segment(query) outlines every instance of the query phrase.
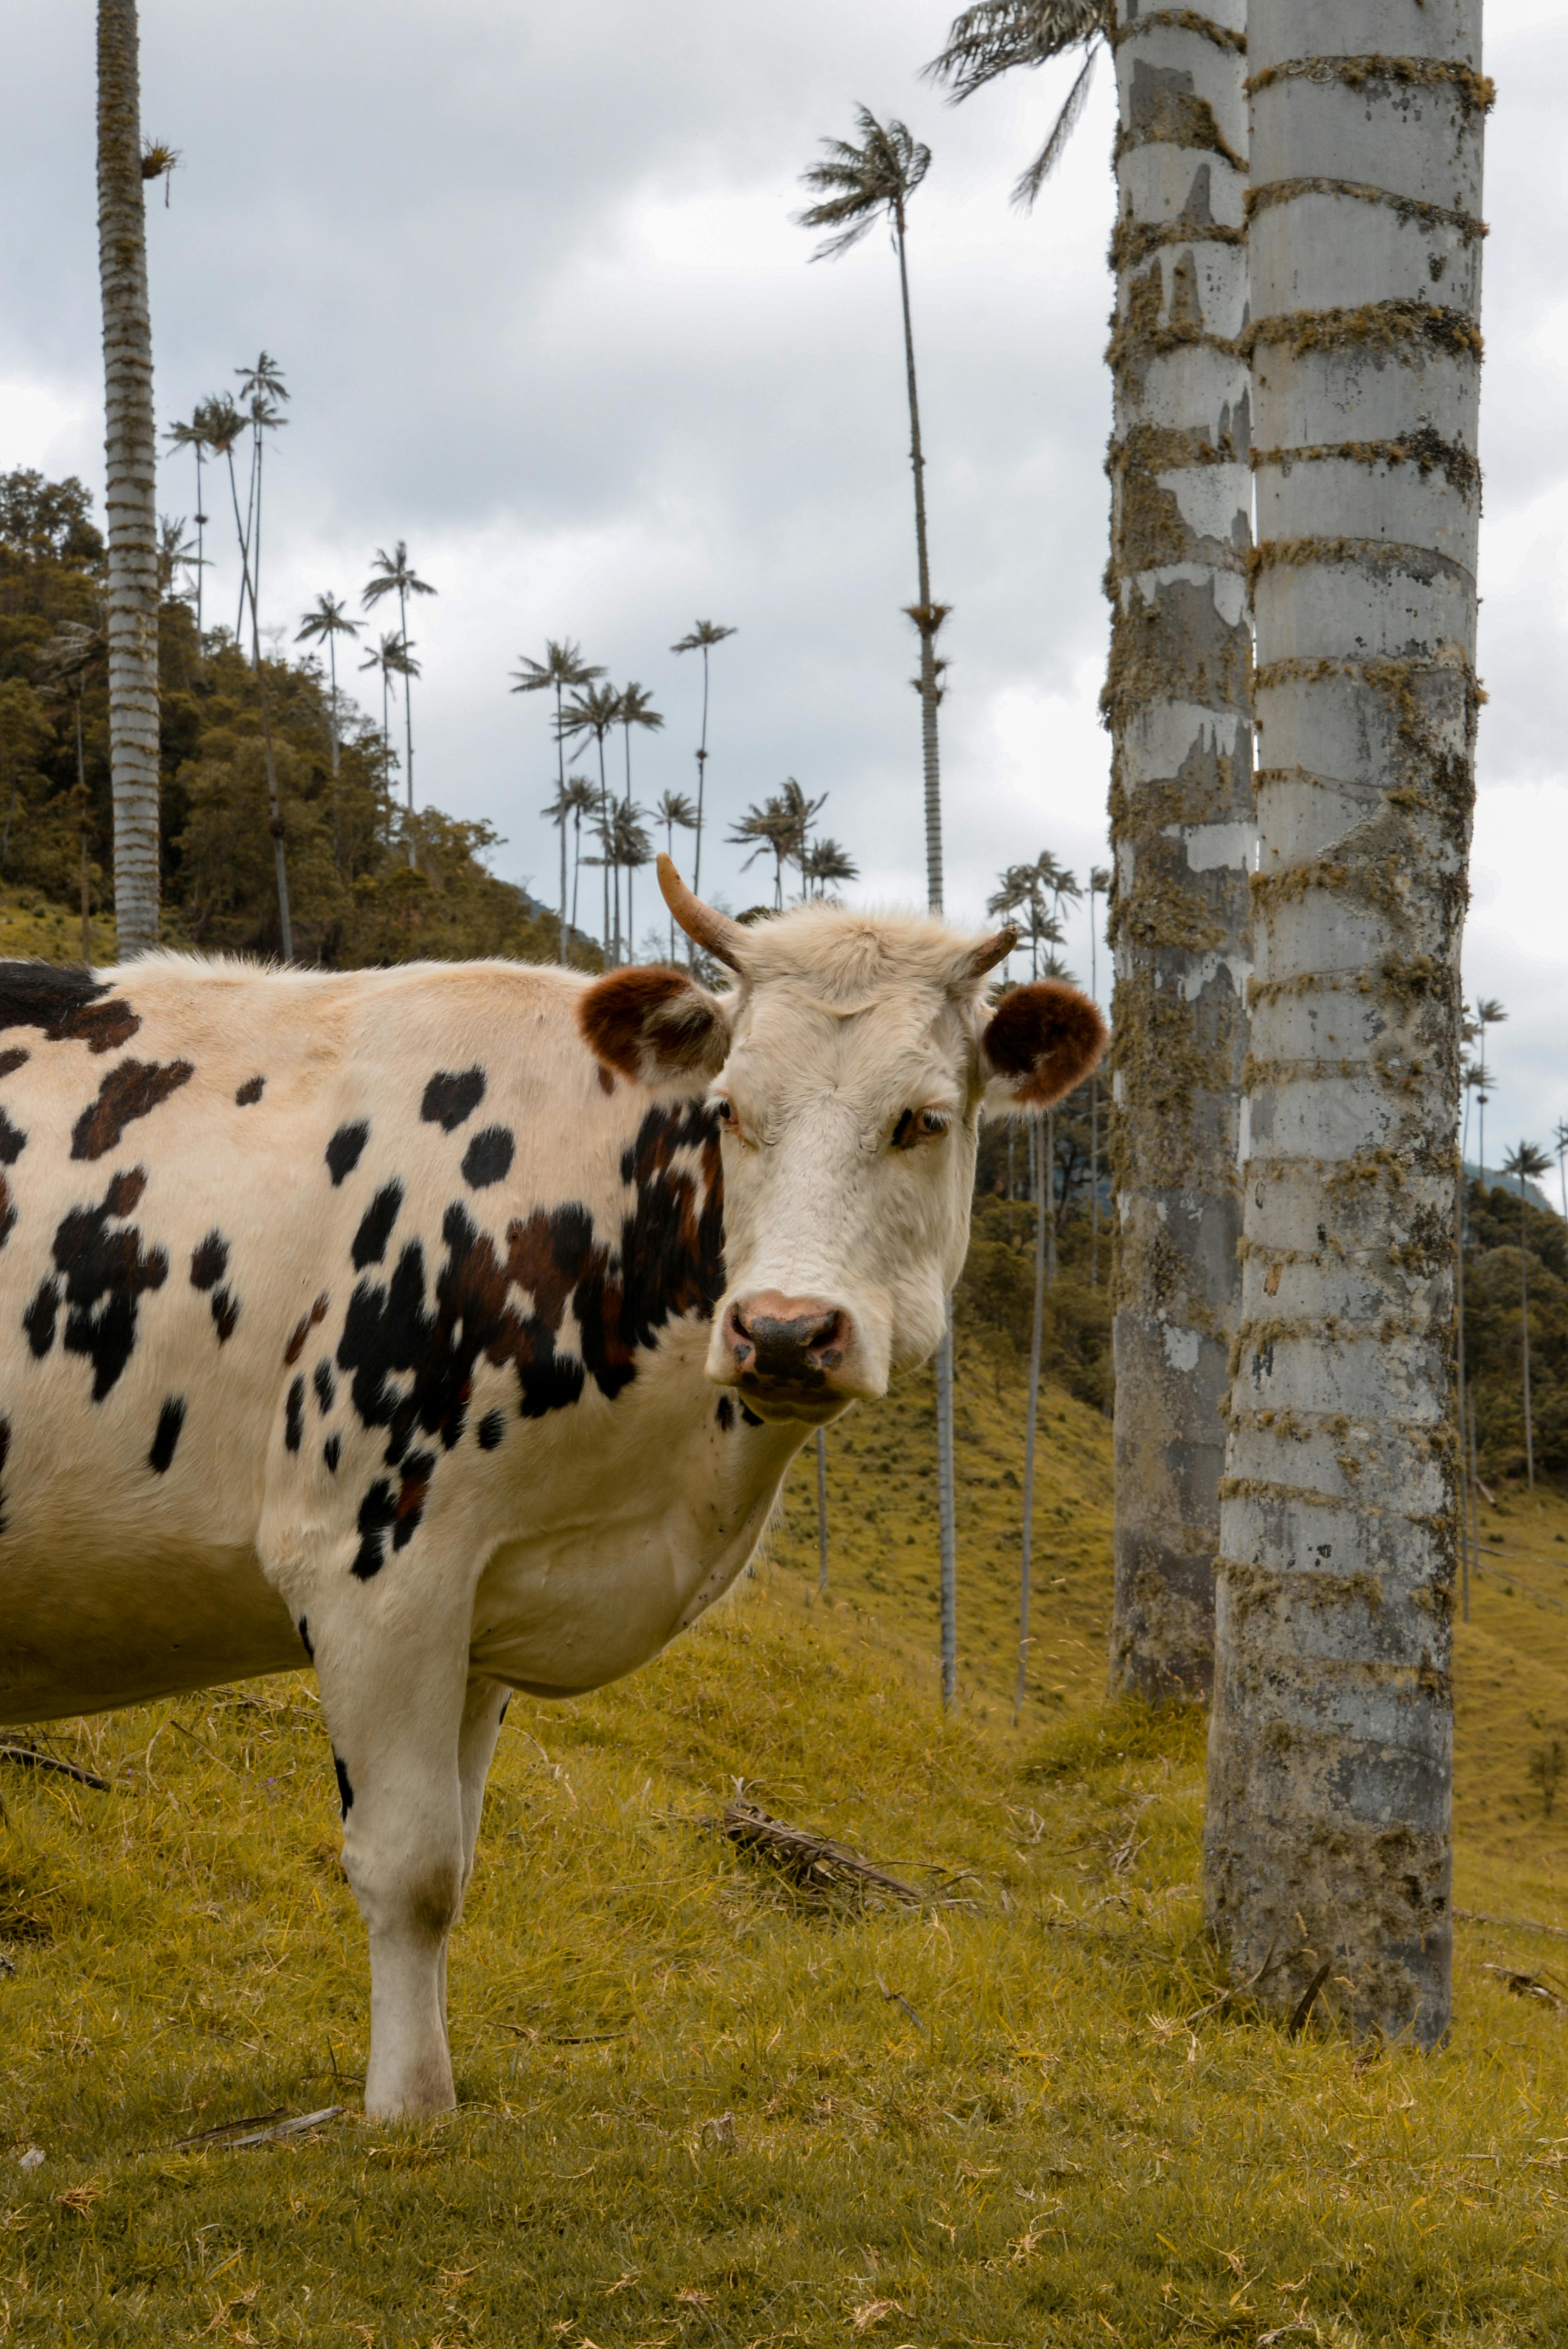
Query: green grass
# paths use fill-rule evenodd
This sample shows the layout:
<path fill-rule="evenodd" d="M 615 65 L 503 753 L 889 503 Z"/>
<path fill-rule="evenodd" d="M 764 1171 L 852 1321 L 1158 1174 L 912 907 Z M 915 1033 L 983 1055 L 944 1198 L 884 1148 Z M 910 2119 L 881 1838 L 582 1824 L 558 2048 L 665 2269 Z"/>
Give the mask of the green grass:
<path fill-rule="evenodd" d="M 1560 1944 L 1495 1926 L 1461 1927 L 1453 2044 L 1439 2057 L 1365 2056 L 1326 2033 L 1298 2039 L 1222 2002 L 1199 1923 L 1202 1721 L 1097 1706 L 1108 1580 L 1105 1423 L 1052 1395 L 1043 1479 L 1053 1538 L 1039 1671 L 1022 1734 L 1009 1725 L 1014 1493 L 1000 1458 L 1015 1378 L 989 1387 L 967 1366 L 965 1705 L 945 1723 L 931 1700 L 932 1563 L 918 1389 L 835 1437 L 834 1605 L 815 1603 L 807 1455 L 769 1563 L 728 1607 L 635 1681 L 561 1709 L 515 1702 L 499 1751 L 470 1907 L 452 1946 L 452 2032 L 462 2111 L 420 2130 L 336 2120 L 309 2141 L 250 2152 L 173 2149 L 179 2138 L 246 2115 L 354 2102 L 364 2062 L 367 1982 L 362 1933 L 338 1867 L 331 1766 L 306 1677 L 58 1728 L 49 1742 L 113 1778 L 108 1795 L 15 1768 L 0 1775 L 0 1937 L 17 1970 L 0 1982 L 0 2343 L 572 2344 L 572 2349 L 780 2344 L 1055 2344 L 1286 2341 L 1503 2345 L 1568 2338 L 1568 2020 L 1484 1970 L 1552 1968 Z M 1460 1898 L 1490 1913 L 1562 1924 L 1568 1841 L 1529 1768 L 1568 1693 L 1564 1509 L 1511 1501 L 1496 1522 L 1521 1598 L 1487 1580 L 1460 1647 Z M 706 1826 L 739 1777 L 769 1806 L 857 1845 L 941 1897 L 919 1910 L 813 1909 Z"/>

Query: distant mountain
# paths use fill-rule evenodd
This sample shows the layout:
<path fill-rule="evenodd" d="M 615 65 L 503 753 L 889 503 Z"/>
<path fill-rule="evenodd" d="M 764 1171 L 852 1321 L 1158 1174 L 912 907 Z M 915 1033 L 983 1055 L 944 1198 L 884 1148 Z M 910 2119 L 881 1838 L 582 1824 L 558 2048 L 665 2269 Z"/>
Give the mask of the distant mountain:
<path fill-rule="evenodd" d="M 1463 1170 L 1466 1180 L 1482 1183 L 1488 1187 L 1502 1188 L 1517 1197 L 1520 1187 L 1518 1178 L 1497 1169 L 1482 1169 L 1479 1164 L 1466 1160 Z M 1524 1188 L 1532 1203 L 1562 1218 L 1561 1205 L 1549 1196 L 1540 1183 L 1528 1179 Z"/>

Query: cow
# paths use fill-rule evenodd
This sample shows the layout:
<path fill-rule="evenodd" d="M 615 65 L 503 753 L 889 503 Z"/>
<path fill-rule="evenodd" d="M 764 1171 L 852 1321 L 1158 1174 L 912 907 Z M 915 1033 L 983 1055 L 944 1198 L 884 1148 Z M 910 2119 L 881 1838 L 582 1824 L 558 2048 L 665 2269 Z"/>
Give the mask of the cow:
<path fill-rule="evenodd" d="M 373 2012 L 364 2105 L 370 2116 L 432 2114 L 455 2102 L 445 2020 L 446 1950 L 471 1870 L 485 1781 L 509 1694 L 574 1696 L 638 1669 L 730 1588 L 757 1547 L 789 1463 L 810 1432 L 933 1353 L 965 1252 L 979 1113 L 1053 1102 L 1096 1064 L 1105 1030 L 1092 1002 L 1051 980 L 989 998 L 986 978 L 1014 938 L 964 936 L 936 920 L 807 905 L 748 927 L 701 904 L 661 857 L 660 885 L 683 929 L 734 981 L 719 993 L 676 967 L 582 973 L 496 961 L 335 973 L 158 953 L 101 973 L 14 962 L 0 974 L 0 1722 L 40 1722 L 314 1665 L 341 1795 L 344 1867 L 369 1934 Z"/>

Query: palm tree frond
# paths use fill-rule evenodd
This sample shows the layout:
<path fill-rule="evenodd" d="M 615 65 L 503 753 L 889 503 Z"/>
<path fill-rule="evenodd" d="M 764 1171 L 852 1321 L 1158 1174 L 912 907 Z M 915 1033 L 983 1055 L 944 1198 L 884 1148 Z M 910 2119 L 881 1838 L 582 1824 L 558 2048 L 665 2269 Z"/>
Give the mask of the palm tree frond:
<path fill-rule="evenodd" d="M 944 48 L 923 70 L 923 78 L 950 84 L 950 103 L 959 103 L 1012 69 L 1046 64 L 1078 45 L 1093 43 L 1109 35 L 1113 18 L 1109 0 L 984 0 L 964 10 L 953 22 Z"/>
<path fill-rule="evenodd" d="M 1059 161 L 1087 104 L 1096 60 L 1096 49 L 1092 45 L 1041 150 L 1016 182 L 1009 200 L 1016 208 L 1026 212 L 1032 209 L 1045 182 Z"/>
<path fill-rule="evenodd" d="M 931 150 L 914 138 L 903 122 L 892 118 L 883 125 L 862 105 L 857 109 L 857 125 L 863 141 L 860 148 L 841 140 L 823 140 L 824 157 L 801 174 L 803 184 L 821 199 L 796 216 L 798 226 L 834 230 L 810 258 L 837 258 L 859 242 L 885 211 L 901 217 L 904 204 L 924 178 L 931 160 Z"/>

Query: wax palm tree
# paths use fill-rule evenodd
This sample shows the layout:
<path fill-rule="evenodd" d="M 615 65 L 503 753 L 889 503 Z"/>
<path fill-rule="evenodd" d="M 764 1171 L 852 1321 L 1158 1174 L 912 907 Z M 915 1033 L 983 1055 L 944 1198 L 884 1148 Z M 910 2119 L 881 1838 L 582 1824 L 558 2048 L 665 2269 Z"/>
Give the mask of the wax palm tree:
<path fill-rule="evenodd" d="M 954 20 L 944 49 L 923 69 L 926 77 L 948 84 L 952 102 L 959 103 L 1012 70 L 1047 64 L 1078 47 L 1084 52 L 1084 62 L 1041 150 L 1016 182 L 1011 201 L 1022 210 L 1030 210 L 1064 150 L 1087 102 L 1096 58 L 1102 46 L 1109 47 L 1113 15 L 1110 0 L 982 0 Z"/>
<path fill-rule="evenodd" d="M 110 777 L 114 818 L 115 888 L 121 954 L 127 960 L 157 946 L 160 913 L 158 585 L 155 492 L 156 452 L 150 311 L 146 263 L 143 153 L 140 129 L 137 0 L 98 0 L 97 18 L 97 156 L 99 253 L 106 400 L 107 616 Z"/>
<path fill-rule="evenodd" d="M 385 632 L 359 665 L 361 672 L 373 669 L 379 671 L 383 699 L 383 772 L 390 793 L 390 777 L 397 761 L 389 747 L 389 705 L 393 678 L 418 675 L 418 669 L 404 639 L 397 631 Z M 412 858 L 412 842 L 410 837 L 410 862 Z"/>
<path fill-rule="evenodd" d="M 234 370 L 240 380 L 242 417 L 250 428 L 252 461 L 247 508 L 246 548 L 253 626 L 259 626 L 257 612 L 261 578 L 263 460 L 266 435 L 287 424 L 281 407 L 291 398 L 279 364 L 263 349 L 254 364 Z"/>
<path fill-rule="evenodd" d="M 703 658 L 703 690 L 701 729 L 696 759 L 698 787 L 694 858 L 693 892 L 700 894 L 700 861 L 705 809 L 705 793 L 709 678 L 708 658 L 711 648 L 738 632 L 736 627 L 698 618 L 690 632 L 670 648 L 677 655 L 700 649 Z"/>
<path fill-rule="evenodd" d="M 1529 1142 L 1522 1139 L 1504 1160 L 1502 1172 L 1518 1179 L 1521 1205 L 1522 1342 L 1522 1386 L 1528 1486 L 1532 1490 L 1534 1482 L 1528 1279 L 1529 1257 L 1527 1183 L 1549 1172 L 1551 1162 L 1549 1155 Z"/>
<path fill-rule="evenodd" d="M 197 533 L 195 571 L 197 629 L 199 643 L 204 629 L 204 528 L 208 518 L 204 507 L 202 471 L 209 447 L 202 407 L 199 404 L 189 422 L 177 421 L 166 429 L 165 437 L 175 449 L 189 448 L 193 451 L 196 466 L 196 510 L 193 517 Z"/>
<path fill-rule="evenodd" d="M 201 402 L 197 413 L 206 450 L 212 457 L 222 460 L 231 492 L 231 502 L 242 566 L 242 574 L 235 634 L 236 641 L 241 641 L 245 606 L 250 585 L 248 542 L 245 524 L 239 503 L 234 453 L 245 431 L 245 421 L 231 396 L 223 392 Z"/>
<path fill-rule="evenodd" d="M 406 647 L 409 642 L 407 623 L 407 600 L 410 595 L 434 595 L 438 590 L 417 576 L 409 563 L 405 541 L 398 540 L 390 557 L 384 549 L 377 549 L 372 566 L 373 575 L 362 593 L 362 606 L 367 610 L 387 595 L 396 593 L 398 602 L 400 636 Z M 421 674 L 417 664 L 405 670 L 406 785 L 408 812 L 411 817 L 415 809 L 415 792 L 409 678 Z M 409 856 L 413 862 L 413 841 L 410 833 Z"/>
<path fill-rule="evenodd" d="M 595 743 L 599 771 L 598 821 L 606 851 L 601 861 L 604 868 L 603 946 L 605 963 L 611 962 L 611 832 L 610 803 L 605 770 L 604 741 L 617 719 L 619 697 L 611 686 L 593 682 L 577 689 L 572 699 L 565 704 L 559 721 L 559 730 L 567 741 L 591 735 Z"/>
<path fill-rule="evenodd" d="M 880 219 L 889 223 L 897 257 L 904 340 L 916 539 L 918 598 L 908 611 L 921 639 L 920 670 L 929 906 L 942 911 L 943 871 L 937 711 L 941 695 L 935 638 L 951 608 L 934 603 L 931 586 L 922 440 L 906 251 L 908 204 L 930 168 L 931 153 L 899 119 L 882 123 L 861 105 L 855 119 L 863 144 L 824 140 L 825 157 L 801 175 L 819 200 L 798 216 L 800 226 L 831 231 L 811 259 L 838 258 L 853 247 Z"/>
<path fill-rule="evenodd" d="M 1560 1180 L 1563 1195 L 1564 1221 L 1568 1223 L 1568 1119 L 1559 1122 L 1553 1134 L 1553 1148 L 1559 1163 Z"/>
<path fill-rule="evenodd" d="M 189 573 L 196 568 L 198 559 L 196 544 L 186 536 L 185 517 L 160 516 L 159 523 L 158 558 L 158 574 L 160 597 L 171 597 L 177 593 L 176 581 L 181 572 Z"/>
<path fill-rule="evenodd" d="M 1479 1036 L 1478 1061 L 1484 1064 L 1487 1028 L 1505 1023 L 1509 1015 L 1501 1001 L 1495 999 L 1477 998 L 1474 1019 Z M 1492 1081 L 1489 1072 L 1477 1086 L 1476 1094 L 1479 1114 L 1478 1149 L 1481 1180 L 1484 1187 L 1487 1174 L 1484 1140 L 1484 1110 L 1491 1094 L 1489 1089 Z"/>
<path fill-rule="evenodd" d="M 673 832 L 676 828 L 696 831 L 699 821 L 697 811 L 689 798 L 682 793 L 666 791 L 656 804 L 654 812 L 655 819 L 665 826 L 666 836 L 666 854 L 673 859 Z M 674 918 L 672 914 L 669 931 L 669 959 L 673 963 L 676 955 Z"/>
<path fill-rule="evenodd" d="M 800 860 L 803 880 L 809 891 L 819 898 L 823 897 L 830 886 L 859 878 L 859 868 L 840 843 L 824 835 L 812 843 Z"/>
<path fill-rule="evenodd" d="M 824 802 L 826 794 L 815 801 L 809 799 L 794 778 L 789 776 L 778 792 L 749 809 L 729 834 L 731 844 L 751 845 L 751 854 L 742 862 L 745 870 L 763 853 L 772 854 L 775 863 L 775 911 L 783 910 L 782 875 L 785 864 L 797 861 L 803 854 L 810 819 Z"/>
<path fill-rule="evenodd" d="M 345 603 L 329 593 L 320 592 L 314 609 L 301 616 L 301 623 L 294 640 L 326 646 L 329 671 L 328 708 L 333 807 L 335 867 L 342 874 L 340 805 L 338 793 L 340 750 L 335 661 L 335 643 L 339 635 L 351 638 L 357 635 L 359 625 L 347 616 Z"/>
<path fill-rule="evenodd" d="M 851 249 L 880 218 L 891 227 L 898 264 L 910 426 L 917 565 L 917 601 L 906 609 L 919 635 L 921 711 L 928 901 L 933 913 L 943 908 L 944 875 L 937 712 L 943 688 L 935 640 L 951 607 L 934 602 L 931 585 L 922 440 L 907 261 L 907 221 L 910 200 L 929 170 L 930 151 L 896 119 L 882 124 L 862 105 L 856 113 L 861 145 L 826 140 L 824 158 L 803 175 L 818 200 L 800 217 L 800 225 L 830 232 L 812 258 L 836 258 Z M 942 1670 L 944 1703 L 951 1707 L 956 1697 L 956 1581 L 951 1300 L 935 1365 L 941 1571 Z"/>
<path fill-rule="evenodd" d="M 665 720 L 654 708 L 647 688 L 632 680 L 617 695 L 616 719 L 623 729 L 625 771 L 625 785 L 623 803 L 628 811 L 632 808 L 631 738 L 634 726 L 646 731 L 661 730 Z M 635 959 L 635 937 L 631 923 L 630 866 L 628 867 L 627 917 L 625 960 Z"/>
<path fill-rule="evenodd" d="M 653 861 L 654 847 L 643 819 L 646 812 L 625 800 L 616 802 L 612 816 L 613 851 L 618 867 L 624 870 L 626 876 L 626 913 L 625 959 L 629 964 L 636 959 L 634 899 L 634 873 Z"/>
<path fill-rule="evenodd" d="M 547 639 L 543 661 L 521 655 L 511 690 L 516 695 L 552 690 L 555 698 L 555 729 L 558 750 L 558 785 L 556 805 L 568 812 L 564 760 L 564 735 L 562 729 L 562 699 L 565 689 L 589 684 L 604 675 L 602 668 L 583 661 L 580 647 L 569 639 L 559 641 Z M 565 812 L 561 816 L 561 914 L 559 954 L 561 961 L 566 961 L 566 870 Z"/>
<path fill-rule="evenodd" d="M 1475 671 L 1479 413 L 1482 144 L 1490 88 L 1475 73 L 1475 12 L 1430 18 L 1415 71 L 1462 96 L 1441 110 L 1410 104 L 1400 43 L 1415 14 L 1400 0 L 1363 0 L 1349 56 L 1329 15 L 1289 0 L 1250 0 L 1223 36 L 1254 92 L 1244 213 L 1220 139 L 1245 171 L 1246 116 L 1210 113 L 1206 218 L 1254 223 L 1243 281 L 1258 546 L 1228 584 L 1244 628 L 1246 570 L 1256 574 L 1255 698 L 1266 757 L 1255 781 L 1259 863 L 1248 880 L 1256 948 L 1245 1128 L 1228 1166 L 1243 1207 L 1242 1288 L 1220 1500 L 1219 1587 L 1204 1828 L 1204 1908 L 1230 1981 L 1283 2023 L 1326 1993 L 1348 2032 L 1374 2046 L 1440 2047 L 1451 2013 L 1451 1599 L 1458 1494 L 1450 1360 L 1462 929 L 1479 691 Z M 1158 771 L 1124 764 L 1116 788 L 1150 805 L 1143 903 L 1130 902 L 1128 843 L 1117 839 L 1117 947 L 1145 912 L 1173 918 L 1187 812 L 1224 839 L 1220 743 L 1245 750 L 1244 705 L 1225 732 L 1203 711 L 1204 761 L 1170 730 Z M 1163 513 L 1199 510 L 1167 467 L 1172 440 L 1150 434 L 1127 452 L 1122 489 L 1150 567 L 1124 584 L 1141 598 L 1190 560 L 1140 499 L 1157 477 Z M 1187 11 L 1130 12 L 1122 0 L 1118 78 L 1165 110 L 1202 111 L 1176 92 Z M 1180 285 L 1184 336 L 1211 333 L 1209 297 L 1172 242 L 1126 270 L 1134 285 L 1170 286 L 1173 305 L 1120 317 L 1139 357 L 1163 339 Z M 1456 454 L 1447 471 L 1387 465 L 1381 451 L 1418 435 Z M 1330 536 L 1321 490 L 1295 503 L 1330 444 L 1343 482 Z M 1134 153 L 1171 222 L 1177 159 Z M 1113 620 L 1125 661 L 1150 642 L 1145 603 Z M 1118 1288 L 1125 1296 L 1154 1255 L 1130 1247 L 1124 1189 Z M 1202 450 L 1213 498 L 1199 519 L 1233 509 L 1217 440 Z M 1141 1036 L 1118 1013 L 1128 1055 L 1161 1042 L 1147 996 Z M 1231 948 L 1218 919 L 1200 942 L 1222 969 Z M 1172 1319 L 1161 1339 L 1174 1359 L 1198 1354 Z M 1444 206 L 1406 203 L 1443 171 Z M 1205 656 L 1216 678 L 1231 659 L 1215 635 Z M 1409 295 L 1440 281 L 1440 311 Z M 1213 93 L 1229 88 L 1216 36 Z M 1182 1522 L 1173 1510 L 1158 1526 L 1168 1546 Z M 1368 224 L 1398 217 L 1398 240 Z"/>
<path fill-rule="evenodd" d="M 567 778 L 564 789 L 573 829 L 573 853 L 571 910 L 571 930 L 573 935 L 578 934 L 578 895 L 580 869 L 582 861 L 581 834 L 583 817 L 592 814 L 597 803 L 597 795 L 589 778 L 579 775 Z"/>

